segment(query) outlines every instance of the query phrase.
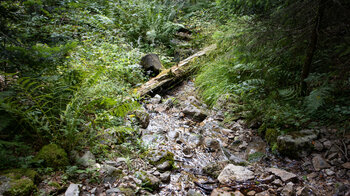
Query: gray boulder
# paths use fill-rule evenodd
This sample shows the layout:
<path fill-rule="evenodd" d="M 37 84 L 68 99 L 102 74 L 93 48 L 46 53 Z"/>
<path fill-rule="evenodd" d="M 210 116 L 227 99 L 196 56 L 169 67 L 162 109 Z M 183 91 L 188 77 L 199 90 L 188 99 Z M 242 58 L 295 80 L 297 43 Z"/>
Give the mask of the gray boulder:
<path fill-rule="evenodd" d="M 233 181 L 244 181 L 242 182 L 249 180 L 254 179 L 254 173 L 245 167 L 241 166 L 236 166 L 232 164 L 229 164 L 224 168 L 218 177 L 219 182 L 222 184 L 228 184 L 232 182 Z"/>
<path fill-rule="evenodd" d="M 79 196 L 80 191 L 79 186 L 81 185 L 75 184 L 70 184 L 68 188 L 65 193 L 65 196 Z"/>
<path fill-rule="evenodd" d="M 188 106 L 183 109 L 183 113 L 188 116 L 192 118 L 197 121 L 201 122 L 202 121 L 207 117 L 207 113 L 203 110 L 191 104 L 188 105 Z"/>
<path fill-rule="evenodd" d="M 159 55 L 153 54 L 148 54 L 144 56 L 141 59 L 140 65 L 142 66 L 145 71 L 153 72 L 156 75 L 158 75 L 164 67 L 162 65 L 158 56 Z"/>
<path fill-rule="evenodd" d="M 86 151 L 83 156 L 79 158 L 77 162 L 81 165 L 85 167 L 91 167 L 95 165 L 96 164 L 96 160 L 94 155 L 89 151 Z"/>

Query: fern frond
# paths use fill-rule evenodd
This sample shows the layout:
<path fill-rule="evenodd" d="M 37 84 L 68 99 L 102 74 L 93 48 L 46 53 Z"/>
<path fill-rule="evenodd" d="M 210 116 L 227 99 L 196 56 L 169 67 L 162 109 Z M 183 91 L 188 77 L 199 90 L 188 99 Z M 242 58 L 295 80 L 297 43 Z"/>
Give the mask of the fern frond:
<path fill-rule="evenodd" d="M 307 112 L 312 113 L 316 111 L 318 109 L 325 104 L 325 101 L 329 96 L 332 90 L 332 89 L 330 86 L 326 85 L 317 88 L 310 92 L 309 96 L 305 97 L 305 103 L 304 101 L 307 111 Z"/>

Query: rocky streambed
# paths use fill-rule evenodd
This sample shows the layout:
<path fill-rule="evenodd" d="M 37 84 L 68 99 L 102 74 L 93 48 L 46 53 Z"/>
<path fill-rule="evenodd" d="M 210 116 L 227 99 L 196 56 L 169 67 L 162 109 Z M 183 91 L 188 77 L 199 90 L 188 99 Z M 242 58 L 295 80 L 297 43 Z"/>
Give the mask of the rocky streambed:
<path fill-rule="evenodd" d="M 348 158 L 343 149 L 347 150 L 349 145 L 349 138 L 340 139 L 333 134 L 331 130 L 317 130 L 317 135 L 310 137 L 314 150 L 298 160 L 280 157 L 271 154 L 264 140 L 258 135 L 256 130 L 248 129 L 241 120 L 229 123 L 223 123 L 224 117 L 222 111 L 208 109 L 208 107 L 197 99 L 195 86 L 192 81 L 187 81 L 163 97 L 157 95 L 144 102 L 144 112 L 149 113 L 149 118 L 143 118 L 142 141 L 148 146 L 149 152 L 143 161 L 137 160 L 142 163 L 139 168 L 135 167 L 135 173 L 129 176 L 143 182 L 143 189 L 137 194 L 172 195 L 296 195 L 350 195 L 349 183 L 350 175 Z M 343 148 L 340 144 L 347 145 Z"/>

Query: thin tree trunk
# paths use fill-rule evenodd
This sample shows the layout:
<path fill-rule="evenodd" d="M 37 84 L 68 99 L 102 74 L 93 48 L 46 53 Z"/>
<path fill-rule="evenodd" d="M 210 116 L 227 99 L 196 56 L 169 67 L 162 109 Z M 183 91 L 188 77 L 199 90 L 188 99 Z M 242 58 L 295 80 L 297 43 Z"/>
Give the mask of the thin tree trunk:
<path fill-rule="evenodd" d="M 322 19 L 325 7 L 325 0 L 319 0 L 318 10 L 317 15 L 315 18 L 314 26 L 311 34 L 310 41 L 309 45 L 307 49 L 306 58 L 304 64 L 302 68 L 301 81 L 301 95 L 304 96 L 307 94 L 307 85 L 305 81 L 305 80 L 309 75 L 311 69 L 312 61 L 314 54 L 316 50 L 318 39 L 318 33 L 320 28 L 320 24 Z"/>

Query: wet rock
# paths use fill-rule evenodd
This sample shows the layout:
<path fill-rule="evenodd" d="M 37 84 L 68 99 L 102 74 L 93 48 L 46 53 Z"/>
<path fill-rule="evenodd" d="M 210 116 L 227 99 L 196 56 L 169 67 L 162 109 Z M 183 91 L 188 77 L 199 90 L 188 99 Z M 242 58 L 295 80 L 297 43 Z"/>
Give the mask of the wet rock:
<path fill-rule="evenodd" d="M 160 73 L 164 68 L 161 63 L 160 59 L 159 59 L 158 55 L 154 54 L 148 54 L 144 56 L 141 59 L 140 65 L 142 66 L 145 71 L 151 72 L 155 74 L 156 75 Z"/>
<path fill-rule="evenodd" d="M 207 113 L 201 109 L 196 107 L 196 106 L 189 104 L 190 105 L 186 105 L 188 106 L 184 108 L 182 112 L 186 115 L 192 118 L 197 121 L 201 122 L 202 121 L 207 117 Z"/>
<path fill-rule="evenodd" d="M 238 147 L 243 150 L 244 149 L 246 149 L 248 145 L 249 144 L 245 141 L 243 141 Z"/>
<path fill-rule="evenodd" d="M 236 166 L 232 164 L 228 164 L 223 170 L 218 177 L 219 182 L 222 184 L 227 184 L 233 181 L 245 181 L 250 180 L 254 178 L 254 173 L 245 167 L 241 166 Z"/>
<path fill-rule="evenodd" d="M 210 150 L 208 151 L 215 151 L 219 149 L 220 149 L 220 143 L 217 139 L 209 138 L 205 138 L 204 142 L 205 146 Z"/>
<path fill-rule="evenodd" d="M 243 194 L 238 191 L 237 191 L 233 193 L 228 192 L 221 188 L 217 188 L 213 190 L 210 196 L 230 196 L 232 195 L 237 196 L 235 195 L 239 196 L 243 196 Z"/>
<path fill-rule="evenodd" d="M 160 171 L 165 171 L 172 170 L 173 166 L 171 165 L 169 161 L 166 161 L 162 163 L 158 165 L 157 164 L 157 169 Z"/>
<path fill-rule="evenodd" d="M 244 160 L 240 158 L 235 155 L 231 155 L 229 158 L 229 159 L 233 164 L 240 165 L 244 165 L 248 163 Z"/>
<path fill-rule="evenodd" d="M 312 192 L 309 188 L 305 186 L 305 187 L 300 188 L 297 192 L 296 195 L 299 196 L 309 196 L 313 195 Z"/>
<path fill-rule="evenodd" d="M 180 134 L 179 133 L 178 131 L 170 131 L 169 133 L 168 131 L 168 136 L 170 139 L 174 139 L 178 138 Z"/>
<path fill-rule="evenodd" d="M 259 179 L 261 179 L 259 180 L 265 183 L 269 183 L 273 181 L 275 178 L 275 176 L 274 175 L 270 175 L 266 176 L 266 174 L 263 174 L 262 177 L 261 175 Z"/>
<path fill-rule="evenodd" d="M 189 196 L 200 196 L 203 194 L 199 193 L 201 192 L 194 189 L 190 189 L 187 193 L 186 195 Z"/>
<path fill-rule="evenodd" d="M 89 151 L 86 151 L 82 157 L 78 159 L 78 164 L 79 164 L 85 167 L 92 167 L 96 164 L 96 160 L 94 155 Z"/>
<path fill-rule="evenodd" d="M 277 186 L 282 186 L 283 184 L 283 182 L 279 179 L 277 179 L 275 180 L 271 183 Z"/>
<path fill-rule="evenodd" d="M 313 166 L 316 171 L 320 171 L 321 169 L 325 169 L 330 167 L 330 166 L 327 162 L 327 161 L 323 159 L 321 155 L 317 155 L 313 157 L 312 162 Z"/>
<path fill-rule="evenodd" d="M 201 145 L 203 140 L 203 137 L 201 135 L 197 134 L 191 134 L 188 138 L 188 142 L 189 146 L 193 147 L 197 147 Z"/>
<path fill-rule="evenodd" d="M 272 173 L 280 178 L 281 178 L 282 181 L 285 182 L 295 179 L 297 176 L 294 174 L 281 169 L 275 168 L 270 168 L 268 169 L 267 170 L 267 171 Z"/>
<path fill-rule="evenodd" d="M 282 196 L 292 196 L 295 192 L 294 188 L 294 184 L 291 182 L 289 182 L 283 189 L 281 193 Z"/>
<path fill-rule="evenodd" d="M 160 180 L 165 183 L 166 183 L 170 181 L 171 172 L 169 171 L 165 172 L 160 174 Z"/>
<path fill-rule="evenodd" d="M 189 147 L 185 147 L 182 152 L 183 152 L 185 157 L 187 158 L 191 158 L 193 155 L 192 149 Z"/>
<path fill-rule="evenodd" d="M 141 127 L 141 128 L 146 129 L 148 127 L 150 120 L 150 116 L 147 112 L 146 110 L 139 110 L 135 111 L 135 116 L 137 119 Z"/>
<path fill-rule="evenodd" d="M 329 176 L 331 176 L 335 174 L 335 172 L 330 169 L 325 169 L 325 173 Z"/>
<path fill-rule="evenodd" d="M 268 193 L 270 192 L 266 190 L 266 191 L 261 192 L 256 194 L 255 196 L 269 196 L 272 194 Z"/>
<path fill-rule="evenodd" d="M 250 191 L 246 194 L 249 196 L 253 196 L 257 193 L 254 191 Z"/>
<path fill-rule="evenodd" d="M 65 196 L 79 196 L 80 191 L 79 186 L 80 186 L 82 185 L 74 184 L 70 184 L 68 188 L 65 193 Z"/>
<path fill-rule="evenodd" d="M 314 145 L 314 149 L 318 151 L 322 151 L 324 147 L 323 148 L 323 144 L 319 141 L 315 141 Z"/>
<path fill-rule="evenodd" d="M 214 117 L 213 116 L 214 120 L 220 121 L 224 121 L 225 117 L 222 111 L 218 111 Z"/>
<path fill-rule="evenodd" d="M 236 191 L 232 194 L 234 194 L 234 196 L 243 196 L 245 195 L 240 192 L 241 191 Z M 227 196 L 231 196 L 230 192 Z M 221 195 L 220 194 L 220 196 L 221 196 Z M 226 195 L 225 194 L 225 196 L 226 196 Z"/>
<path fill-rule="evenodd" d="M 157 94 L 152 98 L 150 99 L 150 103 L 155 104 L 159 104 L 161 102 L 162 98 L 159 94 Z"/>
<path fill-rule="evenodd" d="M 154 134 L 150 135 L 143 135 L 141 138 L 144 144 L 146 145 L 150 145 L 154 144 L 157 140 L 162 138 L 162 136 Z"/>
<path fill-rule="evenodd" d="M 112 195 L 117 193 L 121 193 L 121 190 L 117 188 L 113 188 L 106 190 L 106 195 L 108 196 L 112 196 Z"/>
<path fill-rule="evenodd" d="M 342 164 L 342 167 L 346 169 L 350 169 L 350 162 L 345 162 L 347 163 Z"/>
<path fill-rule="evenodd" d="M 313 140 L 317 139 L 318 133 L 316 130 L 302 130 L 302 131 L 285 135 L 281 135 L 277 137 L 277 139 L 278 151 L 282 154 L 286 155 L 287 156 L 298 157 L 302 156 L 300 154 L 301 151 L 311 151 L 312 143 Z"/>

